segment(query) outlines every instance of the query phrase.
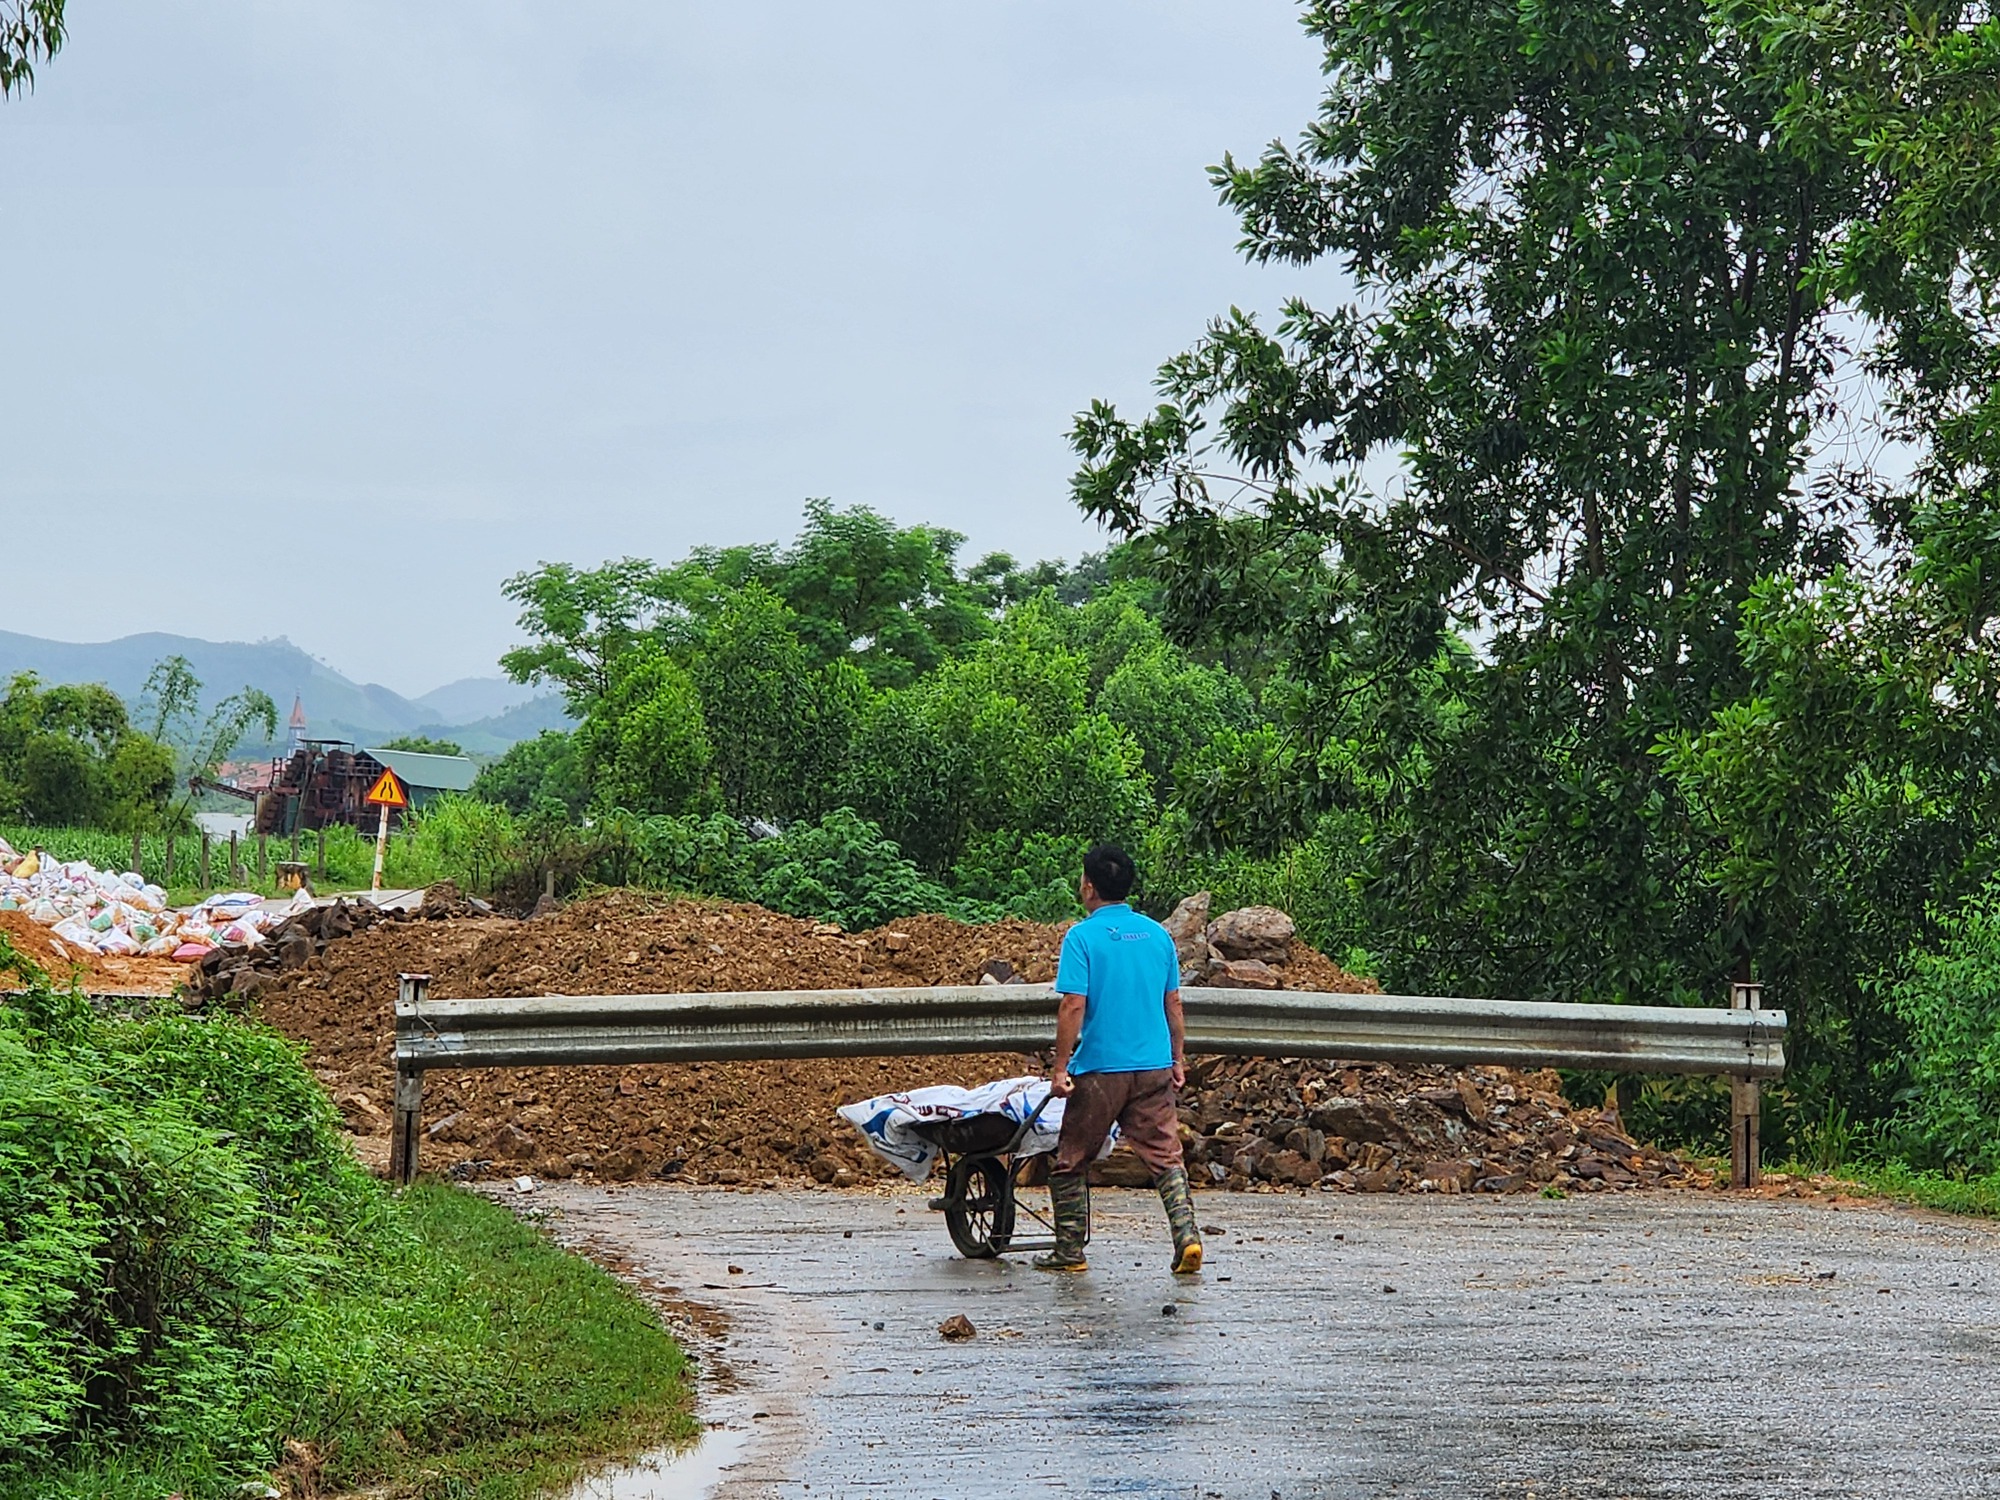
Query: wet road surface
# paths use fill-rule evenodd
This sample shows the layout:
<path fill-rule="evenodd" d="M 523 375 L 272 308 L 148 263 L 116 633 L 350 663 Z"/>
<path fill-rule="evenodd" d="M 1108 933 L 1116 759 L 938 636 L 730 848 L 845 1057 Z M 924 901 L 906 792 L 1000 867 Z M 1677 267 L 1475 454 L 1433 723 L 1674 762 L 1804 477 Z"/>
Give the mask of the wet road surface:
<path fill-rule="evenodd" d="M 1209 1271 L 1193 1282 L 1168 1275 L 1165 1223 L 1152 1194 L 1098 1190 L 1088 1275 L 1053 1277 L 1018 1260 L 960 1260 L 921 1195 L 546 1186 L 532 1196 L 562 1240 L 607 1245 L 729 1320 L 727 1341 L 704 1359 L 721 1463 L 700 1483 L 631 1495 L 977 1497 L 1031 1493 L 1257 1500 L 1318 1497 L 2000 1496 L 2000 1233 L 1993 1225 L 1881 1209 L 1671 1193 L 1540 1198 L 1202 1195 L 1197 1204 L 1209 1235 Z M 960 1312 L 979 1329 L 967 1343 L 942 1342 L 936 1326 Z"/>

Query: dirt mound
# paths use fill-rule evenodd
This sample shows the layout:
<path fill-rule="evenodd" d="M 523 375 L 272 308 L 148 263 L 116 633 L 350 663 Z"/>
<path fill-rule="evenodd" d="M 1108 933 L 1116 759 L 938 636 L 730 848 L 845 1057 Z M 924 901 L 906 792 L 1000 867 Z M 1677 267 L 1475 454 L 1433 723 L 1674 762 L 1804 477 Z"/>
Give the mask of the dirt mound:
<path fill-rule="evenodd" d="M 977 983 L 988 961 L 1000 958 L 1031 983 L 1052 980 L 1063 928 L 1017 920 L 976 927 L 926 915 L 858 935 L 749 906 L 613 892 L 525 921 L 491 918 L 382 923 L 323 945 L 299 967 L 270 975 L 258 1007 L 269 1023 L 300 1041 L 372 1160 L 386 1161 L 394 1000 L 399 972 L 429 972 L 433 997 L 738 991 Z M 424 1164 L 428 1170 L 629 1180 L 644 1177 L 729 1184 L 806 1178 L 843 1185 L 894 1176 L 833 1113 L 839 1103 L 923 1083 L 972 1083 L 1037 1068 L 1029 1058 L 985 1055 L 430 1072 L 426 1084 Z M 1182 1104 L 1193 1175 L 1206 1184 L 1259 1190 L 1315 1183 L 1361 1191 L 1443 1187 L 1432 1166 L 1449 1165 L 1453 1185 L 1498 1192 L 1557 1180 L 1666 1181 L 1667 1168 L 1568 1109 L 1550 1076 L 1475 1069 L 1463 1087 L 1450 1069 L 1347 1068 L 1326 1063 L 1215 1059 L 1200 1061 Z M 1287 987 L 1361 993 L 1373 988 L 1295 940 L 1280 973 Z M 1572 1145 L 1617 1169 L 1591 1178 Z M 1344 1099 L 1365 1105 L 1366 1123 L 1345 1129 Z M 1108 1177 L 1130 1175 L 1114 1157 Z"/>
<path fill-rule="evenodd" d="M 432 993 L 441 996 L 743 991 L 975 983 L 986 958 L 1005 957 L 1032 980 L 1051 981 L 1063 928 L 1017 920 L 972 927 L 935 916 L 913 917 L 870 933 L 856 934 L 746 905 L 657 898 L 614 891 L 498 932 L 463 964 L 435 975 Z"/>
<path fill-rule="evenodd" d="M 98 954 L 65 943 L 22 911 L 0 911 L 0 932 L 14 949 L 44 969 L 58 985 L 74 981 L 86 990 L 166 996 L 188 976 L 188 966 L 161 959 Z M 12 982 L 11 977 L 0 978 L 0 989 Z"/>
<path fill-rule="evenodd" d="M 326 945 L 299 968 L 271 976 L 258 1004 L 265 1020 L 308 1046 L 308 1058 L 373 1156 L 386 1150 L 394 999 L 399 972 L 429 972 L 432 996 L 691 992 L 976 983 L 985 960 L 1002 956 L 1031 980 L 1051 980 L 1062 929 L 1018 920 L 972 928 L 938 917 L 916 917 L 864 935 L 744 906 L 615 892 L 524 922 L 498 919 L 382 924 Z M 800 1060 L 595 1068 L 434 1071 L 427 1077 L 423 1161 L 433 1171 L 480 1162 L 479 1172 L 566 1176 L 580 1171 L 618 1180 L 652 1176 L 725 1183 L 805 1176 L 846 1183 L 888 1175 L 833 1112 L 838 1103 L 918 1082 L 974 1083 L 1029 1066 L 1023 1058 L 987 1056 Z"/>

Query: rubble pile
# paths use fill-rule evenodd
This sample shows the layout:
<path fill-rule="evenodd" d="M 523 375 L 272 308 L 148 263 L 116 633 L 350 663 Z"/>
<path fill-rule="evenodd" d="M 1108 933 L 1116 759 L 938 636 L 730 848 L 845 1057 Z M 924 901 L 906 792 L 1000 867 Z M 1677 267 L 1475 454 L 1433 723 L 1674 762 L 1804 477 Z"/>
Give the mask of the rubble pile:
<path fill-rule="evenodd" d="M 227 1002 L 238 1007 L 255 1002 L 276 977 L 299 969 L 333 943 L 381 923 L 416 920 L 437 921 L 493 914 L 488 903 L 463 896 L 454 882 L 447 880 L 428 888 L 417 911 L 379 908 L 370 902 L 339 899 L 323 906 L 301 901 L 292 912 L 281 915 L 253 944 L 238 948 L 217 948 L 201 956 L 186 981 L 190 997 L 201 1002 Z"/>
<path fill-rule="evenodd" d="M 1051 981 L 1063 928 L 1017 920 L 975 927 L 928 915 L 860 934 L 747 906 L 612 891 L 522 922 L 472 913 L 451 921 L 357 920 L 320 916 L 320 930 L 280 929 L 251 962 L 228 970 L 230 996 L 251 994 L 267 1022 L 303 1043 L 368 1161 L 387 1162 L 394 1002 L 399 972 L 430 973 L 433 997 L 690 992 Z M 539 1176 L 746 1185 L 805 1180 L 846 1187 L 895 1176 L 834 1113 L 842 1102 L 936 1082 L 967 1085 L 1044 1068 L 1046 1059 L 984 1054 L 946 1057 L 852 1058 L 430 1072 L 426 1077 L 424 1167 L 463 1176 Z M 1330 1062 L 1197 1058 L 1181 1113 L 1193 1176 L 1210 1188 L 1513 1192 L 1546 1184 L 1648 1186 L 1692 1179 L 1671 1159 L 1636 1146 L 1601 1115 L 1569 1108 L 1551 1074 L 1348 1066 Z M 1373 986 L 1342 971 L 1263 915 L 1212 921 L 1201 911 L 1202 977 L 1253 960 L 1285 987 L 1363 993 Z M 1100 1167 L 1107 1182 L 1132 1179 L 1137 1161 L 1118 1152 Z"/>
<path fill-rule="evenodd" d="M 1572 1108 L 1552 1070 L 1527 1073 L 1507 1068 L 1390 1067 L 1311 1060 L 1208 1058 L 1193 1064 L 1180 1109 L 1190 1177 L 1230 1190 L 1316 1188 L 1327 1191 L 1524 1192 L 1551 1186 L 1576 1191 L 1704 1185 L 1707 1179 L 1666 1154 L 1632 1141 L 1609 1111 Z"/>

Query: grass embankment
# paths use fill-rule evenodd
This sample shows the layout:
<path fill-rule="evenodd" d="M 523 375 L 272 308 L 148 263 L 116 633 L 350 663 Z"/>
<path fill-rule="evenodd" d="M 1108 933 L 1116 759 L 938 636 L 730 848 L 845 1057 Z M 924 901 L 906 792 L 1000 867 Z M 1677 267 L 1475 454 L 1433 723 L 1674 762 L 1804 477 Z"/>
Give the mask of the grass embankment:
<path fill-rule="evenodd" d="M 1942 1172 L 1921 1170 L 1899 1163 L 1846 1163 L 1832 1175 L 1840 1181 L 1858 1184 L 1874 1194 L 1905 1203 L 1949 1213 L 2000 1218 L 2000 1173 L 1981 1176 L 1956 1176 Z M 1801 1177 L 1811 1175 L 1807 1168 L 1786 1169 Z"/>
<path fill-rule="evenodd" d="M 97 1018 L 80 999 L 41 988 L 0 1006 L 0 1371 L 0 1496 L 7 1500 L 219 1500 L 270 1474 L 296 1493 L 378 1486 L 390 1495 L 505 1500 L 544 1492 L 602 1457 L 693 1434 L 683 1356 L 653 1314 L 609 1275 L 553 1246 L 493 1203 L 438 1185 L 392 1197 L 346 1155 L 324 1095 L 282 1039 L 241 1021 L 168 1015 L 128 1020 Z"/>

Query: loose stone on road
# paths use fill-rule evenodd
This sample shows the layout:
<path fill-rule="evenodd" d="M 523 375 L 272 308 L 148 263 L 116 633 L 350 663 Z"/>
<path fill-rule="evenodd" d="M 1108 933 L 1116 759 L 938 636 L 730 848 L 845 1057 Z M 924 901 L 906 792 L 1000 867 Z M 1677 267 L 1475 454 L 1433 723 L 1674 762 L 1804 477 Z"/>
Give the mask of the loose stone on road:
<path fill-rule="evenodd" d="M 1886 1210 L 1686 1193 L 1533 1198 L 1204 1195 L 1211 1270 L 1194 1281 L 1168 1275 L 1166 1232 L 1151 1194 L 1097 1190 L 1089 1275 L 1051 1278 L 1018 1261 L 958 1259 L 920 1193 L 732 1192 L 552 1185 L 536 1194 L 562 1240 L 608 1247 L 727 1318 L 728 1387 L 707 1414 L 728 1424 L 728 1456 L 709 1495 L 981 1497 L 1037 1491 L 1259 1500 L 1302 1497 L 2000 1496 L 1999 1233 L 1988 1224 Z M 966 1317 L 976 1335 L 947 1342 L 939 1325 Z"/>

